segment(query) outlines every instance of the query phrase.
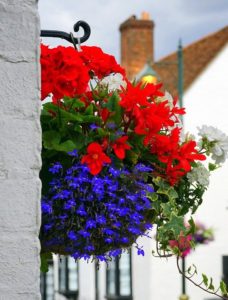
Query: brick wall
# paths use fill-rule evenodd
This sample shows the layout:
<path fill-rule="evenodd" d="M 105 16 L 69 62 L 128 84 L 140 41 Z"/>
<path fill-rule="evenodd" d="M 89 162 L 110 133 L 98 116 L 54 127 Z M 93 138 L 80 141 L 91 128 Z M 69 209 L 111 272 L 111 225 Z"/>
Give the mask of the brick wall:
<path fill-rule="evenodd" d="M 121 65 L 126 69 L 128 78 L 133 79 L 135 75 L 140 72 L 148 61 L 153 63 L 154 59 L 153 36 L 154 23 L 149 17 L 148 13 L 143 13 L 141 19 L 137 19 L 136 16 L 132 16 L 120 25 L 121 39 Z"/>
<path fill-rule="evenodd" d="M 0 0 L 0 80 L 1 84 L 0 95 L 0 300 L 23 300 L 40 299 L 39 286 L 39 252 L 40 248 L 38 236 L 40 224 L 40 188 L 39 171 L 41 163 L 40 157 L 41 143 L 41 135 L 39 117 L 40 112 L 39 87 L 39 22 L 36 0 Z"/>

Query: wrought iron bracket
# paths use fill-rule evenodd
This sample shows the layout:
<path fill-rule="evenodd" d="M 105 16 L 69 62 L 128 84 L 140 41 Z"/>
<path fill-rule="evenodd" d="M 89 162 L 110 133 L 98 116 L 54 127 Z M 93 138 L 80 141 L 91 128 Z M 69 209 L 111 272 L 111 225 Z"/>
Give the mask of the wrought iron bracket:
<path fill-rule="evenodd" d="M 90 26 L 84 21 L 78 21 L 78 22 L 74 24 L 73 28 L 74 32 L 78 32 L 80 28 L 80 27 L 84 30 L 84 34 L 83 36 L 78 38 L 74 37 L 72 33 L 67 33 L 62 31 L 50 30 L 41 30 L 40 36 L 43 37 L 48 37 L 61 38 L 66 40 L 74 45 L 83 43 L 89 39 L 91 32 Z"/>

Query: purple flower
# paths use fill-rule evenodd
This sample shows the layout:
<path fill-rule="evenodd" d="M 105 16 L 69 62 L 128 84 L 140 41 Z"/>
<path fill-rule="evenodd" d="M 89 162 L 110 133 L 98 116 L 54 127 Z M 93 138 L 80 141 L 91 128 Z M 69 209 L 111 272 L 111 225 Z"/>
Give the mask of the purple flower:
<path fill-rule="evenodd" d="M 86 210 L 85 212 L 85 207 L 84 206 L 80 206 L 77 210 L 77 214 L 80 216 L 86 216 L 87 214 Z"/>
<path fill-rule="evenodd" d="M 110 238 L 105 238 L 105 243 L 110 244 L 114 241 Z"/>
<path fill-rule="evenodd" d="M 87 220 L 86 225 L 86 229 L 89 229 L 96 228 L 96 222 L 93 220 Z"/>
<path fill-rule="evenodd" d="M 101 127 L 99 127 L 99 126 L 95 124 L 91 124 L 90 127 L 91 130 L 95 130 Z"/>
<path fill-rule="evenodd" d="M 103 231 L 104 234 L 109 235 L 114 235 L 115 233 L 115 231 L 111 229 L 107 228 L 104 228 Z"/>
<path fill-rule="evenodd" d="M 73 151 L 68 152 L 68 156 L 69 155 L 73 157 L 78 157 L 78 152 L 75 148 Z"/>
<path fill-rule="evenodd" d="M 141 230 L 136 227 L 132 226 L 128 226 L 128 230 L 129 232 L 134 234 L 139 235 L 142 233 Z"/>
<path fill-rule="evenodd" d="M 136 165 L 135 164 L 134 171 L 139 172 L 149 172 L 153 171 L 153 168 L 151 167 L 146 166 L 143 164 L 140 163 Z"/>
<path fill-rule="evenodd" d="M 85 247 L 85 251 L 86 250 L 90 252 L 95 250 L 93 249 L 95 249 L 93 245 L 89 245 Z"/>
<path fill-rule="evenodd" d="M 69 210 L 67 209 L 72 209 L 75 205 L 75 201 L 72 199 L 68 201 L 64 204 L 64 209 Z"/>
<path fill-rule="evenodd" d="M 122 250 L 120 249 L 114 249 L 116 250 L 111 250 L 109 253 L 110 256 L 116 257 L 122 254 Z"/>
<path fill-rule="evenodd" d="M 51 214 L 52 212 L 52 208 L 50 204 L 42 202 L 41 206 L 42 212 L 42 213 Z"/>
<path fill-rule="evenodd" d="M 108 123 L 107 122 L 106 127 L 110 129 L 115 129 L 116 128 L 116 124 L 112 122 Z"/>
<path fill-rule="evenodd" d="M 143 249 L 138 248 L 137 250 L 137 254 L 140 255 L 144 256 L 145 254 Z"/>
<path fill-rule="evenodd" d="M 91 234 L 87 231 L 85 230 L 81 230 L 78 232 L 82 237 L 87 238 L 85 237 L 90 237 Z"/>
<path fill-rule="evenodd" d="M 124 237 L 119 240 L 123 243 L 127 243 L 125 244 L 129 243 L 129 239 L 126 237 Z"/>
<path fill-rule="evenodd" d="M 96 257 L 99 261 L 103 262 L 101 261 L 107 261 L 106 257 L 103 255 L 96 255 Z"/>
<path fill-rule="evenodd" d="M 96 222 L 101 225 L 107 224 L 106 223 L 106 218 L 104 216 L 100 215 L 98 217 L 97 215 Z"/>
<path fill-rule="evenodd" d="M 56 162 L 56 163 L 52 165 L 53 166 L 49 168 L 49 171 L 53 174 L 58 174 L 63 168 L 63 166 L 58 162 Z"/>
<path fill-rule="evenodd" d="M 147 167 L 141 165 L 137 166 L 137 172 L 120 166 L 116 167 L 114 163 L 110 166 L 105 167 L 100 174 L 94 176 L 90 174 L 88 167 L 84 166 L 74 158 L 73 163 L 66 171 L 59 162 L 50 167 L 53 178 L 50 183 L 50 187 L 48 192 L 42 200 L 43 218 L 42 223 L 41 238 L 48 242 L 50 246 L 53 245 L 54 249 L 60 247 L 76 259 L 82 258 L 87 259 L 92 256 L 101 261 L 109 261 L 110 257 L 114 257 L 121 254 L 122 250 L 118 248 L 124 246 L 126 248 L 130 247 L 132 242 L 136 240 L 138 236 L 148 236 L 147 230 L 151 229 L 152 225 L 145 221 L 145 214 L 151 207 L 151 202 L 147 196 L 147 192 L 153 192 L 152 188 L 146 181 L 143 175 L 148 171 Z M 137 246 L 139 256 L 143 254 L 143 250 Z M 76 157 L 76 151 L 72 151 L 69 155 Z"/>
<path fill-rule="evenodd" d="M 75 232 L 71 231 L 67 233 L 69 234 L 68 235 L 69 239 L 74 240 L 74 241 L 77 240 L 77 234 L 76 236 Z"/>

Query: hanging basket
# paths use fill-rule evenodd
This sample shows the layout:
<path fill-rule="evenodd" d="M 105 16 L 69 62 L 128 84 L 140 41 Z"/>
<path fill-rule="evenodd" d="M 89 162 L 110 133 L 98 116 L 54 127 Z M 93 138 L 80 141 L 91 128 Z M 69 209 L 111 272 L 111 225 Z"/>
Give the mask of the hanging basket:
<path fill-rule="evenodd" d="M 195 140 L 190 135 L 182 136 L 180 116 L 185 113 L 184 109 L 177 106 L 177 99 L 173 99 L 170 94 L 161 92 L 162 84 L 147 84 L 131 82 L 126 78 L 125 71 L 116 61 L 114 57 L 105 53 L 98 47 L 82 46 L 80 53 L 71 47 L 58 47 L 51 49 L 43 44 L 41 48 L 42 99 L 47 101 L 42 107 L 41 119 L 43 144 L 41 177 L 42 185 L 42 226 L 40 235 L 42 252 L 51 252 L 73 256 L 76 259 L 93 257 L 105 261 L 135 244 L 139 254 L 144 255 L 142 247 L 136 243 L 139 236 L 146 236 L 154 223 L 158 229 L 156 236 L 161 250 L 172 251 L 169 242 L 189 233 L 190 230 L 194 230 L 194 221 L 191 229 L 186 229 L 184 225 L 184 216 L 188 213 L 194 212 L 202 202 L 202 197 L 207 187 L 207 181 L 199 178 L 203 173 L 206 180 L 210 170 L 217 168 L 222 158 L 226 156 L 227 150 L 214 137 L 206 138 L 212 129 L 204 126 L 201 134 L 202 138 L 198 146 Z M 209 171 L 198 161 L 206 159 L 205 153 L 216 158 L 215 164 L 209 164 Z M 217 143 L 221 149 L 222 157 L 218 157 Z M 227 137 L 218 132 L 218 136 L 226 141 Z"/>

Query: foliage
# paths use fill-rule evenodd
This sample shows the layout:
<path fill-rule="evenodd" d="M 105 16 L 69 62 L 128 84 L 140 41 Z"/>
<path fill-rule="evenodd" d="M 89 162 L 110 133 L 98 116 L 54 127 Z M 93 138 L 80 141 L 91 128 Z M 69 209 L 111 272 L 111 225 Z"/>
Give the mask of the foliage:
<path fill-rule="evenodd" d="M 42 245 L 42 252 L 69 253 L 76 259 L 93 257 L 99 260 L 106 260 L 111 256 L 116 256 L 135 243 L 139 254 L 144 254 L 142 247 L 137 244 L 137 237 L 147 235 L 147 231 L 153 224 L 157 229 L 157 251 L 180 254 L 192 243 L 187 237 L 195 232 L 195 225 L 191 216 L 203 202 L 203 195 L 208 186 L 210 172 L 218 168 L 227 156 L 228 137 L 215 128 L 204 126 L 200 130 L 201 139 L 197 142 L 189 135 L 183 136 L 180 118 L 186 111 L 177 105 L 177 99 L 173 99 L 161 90 L 162 85 L 132 83 L 126 78 L 124 69 L 117 64 L 114 57 L 105 53 L 98 47 L 82 47 L 82 51 L 78 52 L 69 47 L 58 47 L 51 49 L 41 45 L 42 99 L 50 98 L 43 104 L 41 118 L 43 136 L 42 159 L 43 164 L 40 176 L 42 181 L 42 227 L 40 237 Z M 185 226 L 184 217 L 190 214 L 189 227 Z M 211 158 L 207 166 L 199 161 L 205 161 L 207 157 Z"/>

